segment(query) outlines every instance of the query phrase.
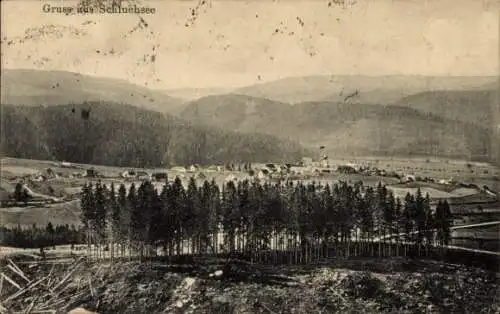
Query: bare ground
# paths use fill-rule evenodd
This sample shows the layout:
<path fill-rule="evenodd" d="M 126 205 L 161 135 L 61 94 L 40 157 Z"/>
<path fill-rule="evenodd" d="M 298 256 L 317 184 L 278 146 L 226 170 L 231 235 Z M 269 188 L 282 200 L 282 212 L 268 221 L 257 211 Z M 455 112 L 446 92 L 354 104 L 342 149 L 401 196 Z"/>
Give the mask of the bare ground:
<path fill-rule="evenodd" d="M 204 260 L 198 264 L 179 266 L 156 262 L 91 263 L 87 262 L 53 265 L 38 263 L 29 265 L 19 261 L 15 262 L 25 273 L 28 278 L 43 278 L 52 271 L 49 286 L 62 281 L 73 270 L 67 280 L 54 291 L 60 291 L 58 297 L 50 302 L 46 299 L 54 298 L 42 284 L 36 289 L 17 299 L 2 303 L 8 310 L 23 310 L 35 301 L 64 313 L 79 306 L 100 313 L 425 313 L 496 313 L 500 310 L 497 274 L 475 268 L 420 260 L 398 259 L 356 259 L 358 260 L 331 261 L 322 265 L 300 266 L 268 266 L 234 263 L 223 265 L 224 261 Z M 4 281 L 0 298 L 4 300 L 18 289 Z"/>

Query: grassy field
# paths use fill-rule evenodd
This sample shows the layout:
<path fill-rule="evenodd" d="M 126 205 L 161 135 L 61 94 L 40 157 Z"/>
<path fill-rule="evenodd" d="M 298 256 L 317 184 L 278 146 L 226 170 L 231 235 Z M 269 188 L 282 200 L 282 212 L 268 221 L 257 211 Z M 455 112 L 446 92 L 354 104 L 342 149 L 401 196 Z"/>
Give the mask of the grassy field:
<path fill-rule="evenodd" d="M 81 224 L 80 214 L 81 214 L 79 199 L 73 201 L 47 205 L 43 207 L 18 207 L 0 208 L 0 220 L 3 226 L 10 228 L 18 225 L 27 227 L 35 224 L 39 226 L 45 226 L 50 222 L 54 225 L 70 225 L 74 224 L 76 226 Z"/>
<path fill-rule="evenodd" d="M 500 169 L 487 163 L 473 162 L 458 160 L 435 158 L 413 158 L 369 157 L 363 157 L 353 158 L 348 157 L 332 160 L 331 165 L 337 165 L 350 163 L 373 167 L 410 175 L 425 177 L 431 177 L 437 179 L 451 179 L 475 184 L 480 186 L 487 185 L 495 191 L 500 191 Z"/>

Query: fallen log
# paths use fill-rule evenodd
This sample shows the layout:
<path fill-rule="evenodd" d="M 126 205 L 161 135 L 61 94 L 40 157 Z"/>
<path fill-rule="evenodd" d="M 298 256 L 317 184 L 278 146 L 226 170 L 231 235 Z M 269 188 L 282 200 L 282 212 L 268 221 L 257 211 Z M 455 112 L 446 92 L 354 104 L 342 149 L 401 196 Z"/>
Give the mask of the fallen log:
<path fill-rule="evenodd" d="M 7 265 L 7 269 L 8 268 L 14 272 L 16 274 L 23 279 L 28 283 L 31 281 L 27 278 L 21 273 L 17 272 L 17 271 L 13 266 L 9 265 Z"/>
<path fill-rule="evenodd" d="M 26 309 L 26 310 L 23 312 L 27 314 L 31 313 L 31 312 L 35 305 L 36 300 L 37 302 L 38 297 L 35 297 L 31 303 Z"/>
<path fill-rule="evenodd" d="M 21 277 L 29 283 L 30 282 L 31 282 L 20 268 L 10 259 L 8 259 L 8 262 L 11 264 L 7 266 L 11 269 Z"/>
<path fill-rule="evenodd" d="M 56 289 L 58 288 L 67 281 L 70 276 L 75 272 L 82 263 L 79 263 L 81 264 L 77 264 L 71 271 L 70 270 L 67 274 L 56 286 L 51 289 L 54 291 L 58 290 Z"/>
<path fill-rule="evenodd" d="M 22 287 L 9 277 L 4 273 L 2 272 L 1 274 L 3 278 L 5 278 L 7 281 L 20 290 L 22 289 Z"/>
<path fill-rule="evenodd" d="M 6 299 L 4 301 L 5 303 L 18 297 L 26 292 L 30 290 L 36 286 L 40 283 L 47 279 L 47 277 L 45 277 L 41 279 L 33 283 L 32 283 L 20 291 L 17 292 L 10 296 Z"/>

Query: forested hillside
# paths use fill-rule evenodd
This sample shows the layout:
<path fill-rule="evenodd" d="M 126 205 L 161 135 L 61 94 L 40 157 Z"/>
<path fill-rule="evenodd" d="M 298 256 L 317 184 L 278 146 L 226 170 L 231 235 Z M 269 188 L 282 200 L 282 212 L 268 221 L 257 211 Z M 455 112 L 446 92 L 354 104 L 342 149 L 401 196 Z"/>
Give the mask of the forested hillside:
<path fill-rule="evenodd" d="M 31 107 L 4 105 L 2 109 L 2 152 L 9 157 L 64 160 L 68 161 L 104 165 L 150 167 L 176 164 L 211 163 L 221 163 L 231 161 L 241 161 L 245 162 L 297 160 L 303 151 L 298 144 L 277 139 L 272 136 L 257 134 L 248 135 L 225 131 L 214 127 L 199 127 L 177 118 L 123 104 L 91 102 L 76 105 L 42 106 Z"/>
<path fill-rule="evenodd" d="M 242 95 L 228 94 L 230 95 L 209 96 L 187 104 L 181 116 L 198 124 L 214 125 L 242 132 L 260 132 L 288 139 L 299 140 L 304 146 L 315 147 L 325 145 L 333 154 L 368 155 L 388 154 L 405 156 L 412 155 L 428 155 L 449 157 L 487 159 L 492 155 L 490 148 L 493 133 L 487 126 L 447 118 L 435 114 L 401 106 L 385 106 L 370 104 L 330 102 L 312 102 L 300 103 L 292 106 L 266 99 Z"/>
<path fill-rule="evenodd" d="M 492 126 L 495 107 L 499 105 L 498 90 L 490 89 L 489 90 L 439 91 L 431 91 L 419 93 L 404 98 L 395 103 L 398 105 L 408 107 L 447 118 L 476 124 L 485 127 L 491 128 Z"/>

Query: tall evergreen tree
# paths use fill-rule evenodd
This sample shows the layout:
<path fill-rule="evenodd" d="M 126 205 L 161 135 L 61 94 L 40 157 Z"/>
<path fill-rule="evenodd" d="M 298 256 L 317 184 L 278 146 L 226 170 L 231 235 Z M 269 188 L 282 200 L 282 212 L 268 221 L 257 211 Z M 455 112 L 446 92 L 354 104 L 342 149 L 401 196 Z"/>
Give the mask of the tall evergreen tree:
<path fill-rule="evenodd" d="M 195 239 L 198 235 L 198 231 L 196 228 L 200 225 L 200 221 L 196 215 L 196 213 L 200 211 L 199 209 L 200 203 L 199 197 L 198 190 L 194 177 L 191 177 L 188 184 L 184 206 L 182 213 L 183 218 L 182 219 L 186 238 L 191 240 L 190 249 L 189 249 L 191 253 L 195 249 L 194 247 L 196 242 Z"/>
<path fill-rule="evenodd" d="M 435 227 L 433 216 L 430 203 L 430 197 L 428 193 L 426 193 L 426 196 L 423 203 L 423 210 L 425 217 L 425 238 L 427 247 L 431 246 L 433 244 L 434 238 L 434 234 L 433 230 Z"/>
<path fill-rule="evenodd" d="M 453 223 L 451 209 L 449 204 L 447 200 L 444 200 L 443 205 L 443 211 L 444 215 L 443 224 L 443 236 L 444 244 L 447 245 L 450 243 L 451 237 L 451 228 Z"/>
<path fill-rule="evenodd" d="M 415 204 L 414 219 L 417 230 L 416 244 L 420 246 L 423 242 L 425 234 L 426 224 L 426 215 L 424 207 L 425 207 L 425 200 L 421 192 L 420 188 L 418 188 L 415 198 Z M 420 255 L 420 250 L 419 253 Z"/>
<path fill-rule="evenodd" d="M 105 191 L 106 187 L 99 182 L 95 186 L 95 202 L 94 213 L 95 217 L 94 224 L 94 232 L 95 232 L 97 248 L 99 257 L 102 252 L 101 249 L 106 240 L 106 219 L 107 215 L 106 208 L 106 198 Z"/>

